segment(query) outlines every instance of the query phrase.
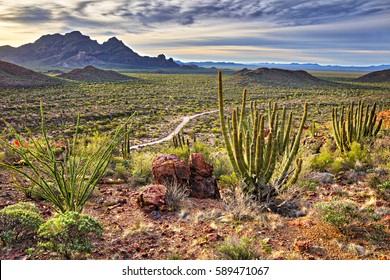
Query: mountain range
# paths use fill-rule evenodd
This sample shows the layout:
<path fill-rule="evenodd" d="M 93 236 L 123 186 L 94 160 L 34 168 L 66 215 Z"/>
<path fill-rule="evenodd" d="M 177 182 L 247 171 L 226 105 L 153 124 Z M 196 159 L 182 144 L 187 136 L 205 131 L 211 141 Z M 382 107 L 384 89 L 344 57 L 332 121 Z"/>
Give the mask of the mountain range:
<path fill-rule="evenodd" d="M 78 31 L 74 31 L 63 35 L 59 34 L 45 35 L 41 37 L 33 43 L 26 44 L 19 47 L 3 46 L 0 47 L 0 59 L 12 63 L 36 70 L 66 68 L 71 68 L 84 67 L 88 65 L 97 66 L 101 68 L 119 69 L 136 68 L 163 67 L 175 68 L 180 66 L 171 59 L 166 59 L 165 55 L 161 54 L 156 57 L 141 56 L 128 47 L 121 41 L 115 37 L 110 38 L 109 40 L 101 44 Z"/>
<path fill-rule="evenodd" d="M 289 70 L 295 70 L 318 71 L 350 71 L 367 72 L 384 70 L 390 68 L 390 65 L 386 64 L 379 65 L 365 66 L 351 66 L 329 65 L 322 65 L 315 63 L 269 63 L 269 62 L 251 63 L 222 62 L 205 61 L 201 62 L 188 62 L 174 61 L 180 65 L 195 65 L 199 67 L 216 68 L 238 69 L 247 68 L 251 69 L 264 68 L 277 68 Z"/>

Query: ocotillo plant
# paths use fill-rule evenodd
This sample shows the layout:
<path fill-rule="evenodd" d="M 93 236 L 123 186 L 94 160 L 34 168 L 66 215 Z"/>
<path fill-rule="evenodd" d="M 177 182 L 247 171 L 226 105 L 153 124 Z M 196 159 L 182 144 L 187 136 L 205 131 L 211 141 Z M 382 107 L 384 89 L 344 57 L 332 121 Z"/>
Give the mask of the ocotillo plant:
<path fill-rule="evenodd" d="M 382 124 L 382 119 L 376 125 L 376 120 L 377 118 L 375 113 L 376 109 L 376 104 L 375 102 L 370 111 L 370 105 L 364 105 L 360 99 L 356 110 L 352 101 L 346 111 L 344 105 L 341 109 L 340 116 L 339 116 L 337 107 L 332 108 L 332 123 L 334 138 L 338 147 L 341 152 L 346 152 L 350 150 L 352 142 L 361 142 L 364 138 L 375 137 L 378 133 Z"/>
<path fill-rule="evenodd" d="M 300 126 L 296 132 L 292 134 L 292 112 L 286 118 L 287 113 L 284 107 L 281 118 L 277 112 L 277 103 L 273 104 L 269 103 L 268 110 L 268 129 L 265 128 L 265 116 L 261 114 L 257 107 L 255 102 L 251 102 L 249 114 L 246 113 L 246 99 L 247 91 L 244 90 L 242 98 L 241 111 L 237 108 L 233 109 L 232 116 L 228 121 L 225 120 L 222 84 L 222 75 L 220 70 L 218 74 L 219 84 L 218 90 L 219 108 L 219 113 L 221 128 L 228 154 L 235 173 L 242 178 L 245 183 L 244 192 L 250 195 L 254 195 L 259 201 L 268 201 L 272 193 L 280 191 L 287 186 L 295 182 L 301 169 L 302 162 L 301 158 L 296 160 L 296 164 L 295 173 L 292 165 L 297 156 L 302 132 L 307 116 L 307 102 L 304 106 L 304 110 Z M 280 173 L 275 171 L 277 166 L 281 168 Z M 270 183 L 273 177 L 274 182 Z"/>

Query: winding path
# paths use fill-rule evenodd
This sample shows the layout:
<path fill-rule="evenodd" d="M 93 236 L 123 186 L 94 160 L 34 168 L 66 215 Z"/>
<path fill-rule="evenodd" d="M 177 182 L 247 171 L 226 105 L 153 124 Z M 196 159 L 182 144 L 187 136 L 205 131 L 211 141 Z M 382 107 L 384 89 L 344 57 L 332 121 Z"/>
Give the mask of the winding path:
<path fill-rule="evenodd" d="M 185 125 L 191 120 L 200 116 L 213 113 L 218 112 L 218 110 L 215 110 L 211 111 L 200 113 L 193 115 L 184 117 L 182 122 L 167 136 L 163 138 L 153 141 L 141 144 L 131 146 L 130 149 L 131 150 L 136 149 L 147 146 L 154 145 L 167 141 L 173 138 L 174 135 L 178 134 Z"/>

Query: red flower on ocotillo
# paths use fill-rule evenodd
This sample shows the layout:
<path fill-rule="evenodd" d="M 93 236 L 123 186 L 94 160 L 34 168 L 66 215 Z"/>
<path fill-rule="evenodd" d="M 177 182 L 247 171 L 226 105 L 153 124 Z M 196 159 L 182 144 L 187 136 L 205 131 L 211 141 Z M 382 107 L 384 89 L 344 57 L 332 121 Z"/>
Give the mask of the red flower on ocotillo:
<path fill-rule="evenodd" d="M 14 146 L 19 147 L 21 146 L 20 142 L 16 140 L 13 142 L 13 144 Z"/>

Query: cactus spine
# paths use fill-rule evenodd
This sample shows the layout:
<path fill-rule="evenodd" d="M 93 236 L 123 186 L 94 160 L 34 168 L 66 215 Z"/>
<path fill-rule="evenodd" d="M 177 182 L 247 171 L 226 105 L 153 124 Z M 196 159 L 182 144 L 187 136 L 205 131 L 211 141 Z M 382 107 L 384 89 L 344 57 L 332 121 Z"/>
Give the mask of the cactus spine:
<path fill-rule="evenodd" d="M 297 158 L 295 173 L 292 168 L 292 164 L 297 155 L 300 143 L 301 134 L 307 117 L 307 102 L 304 106 L 304 111 L 300 125 L 294 136 L 291 136 L 292 120 L 292 113 L 287 114 L 286 108 L 283 108 L 281 118 L 277 112 L 278 107 L 276 103 L 272 104 L 268 103 L 268 128 L 265 130 L 265 116 L 261 114 L 257 107 L 255 102 L 251 102 L 249 115 L 246 114 L 246 101 L 247 91 L 244 90 L 242 97 L 241 111 L 237 108 L 233 109 L 231 119 L 225 120 L 222 81 L 222 75 L 219 70 L 218 77 L 219 84 L 218 89 L 219 113 L 221 128 L 229 158 L 232 164 L 234 172 L 245 181 L 245 192 L 254 196 L 261 201 L 268 200 L 271 194 L 272 190 L 280 191 L 289 184 L 295 183 L 302 166 L 302 160 Z M 271 178 L 274 177 L 277 165 L 281 167 L 281 172 L 272 185 L 270 183 Z M 291 175 L 293 176 L 287 181 Z"/>
<path fill-rule="evenodd" d="M 382 120 L 380 120 L 376 126 L 376 121 L 377 117 L 375 113 L 377 104 L 375 102 L 370 111 L 370 105 L 364 105 L 360 99 L 358 103 L 356 110 L 352 101 L 347 109 L 343 106 L 339 114 L 338 110 L 335 106 L 332 111 L 332 123 L 334 138 L 338 147 L 341 152 L 346 152 L 350 150 L 352 142 L 361 142 L 364 138 L 375 137 L 378 133 L 382 124 Z"/>

